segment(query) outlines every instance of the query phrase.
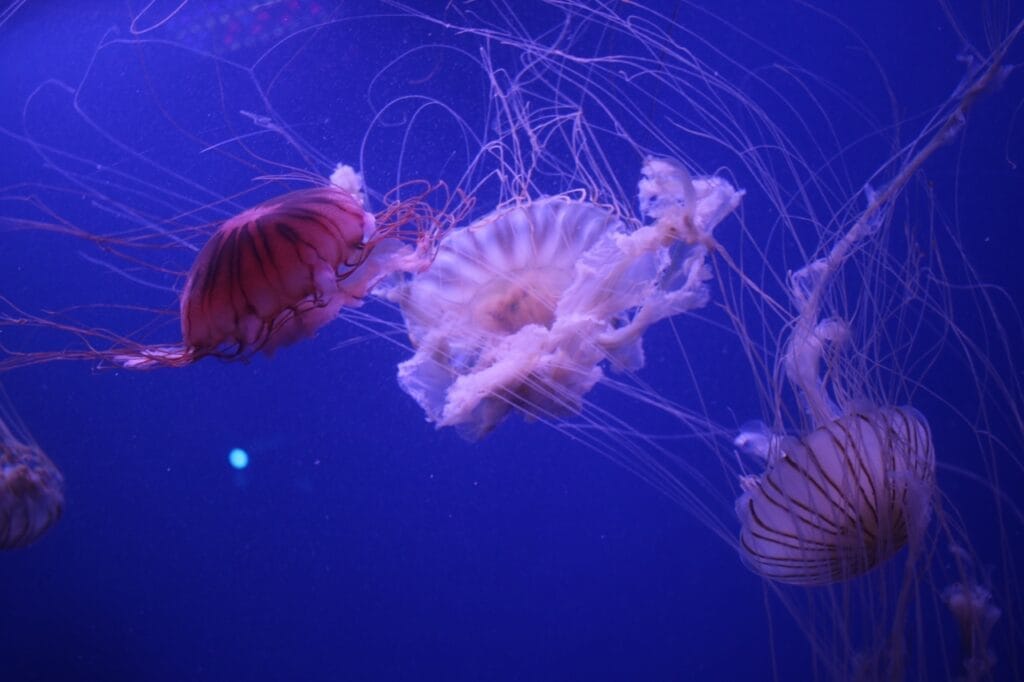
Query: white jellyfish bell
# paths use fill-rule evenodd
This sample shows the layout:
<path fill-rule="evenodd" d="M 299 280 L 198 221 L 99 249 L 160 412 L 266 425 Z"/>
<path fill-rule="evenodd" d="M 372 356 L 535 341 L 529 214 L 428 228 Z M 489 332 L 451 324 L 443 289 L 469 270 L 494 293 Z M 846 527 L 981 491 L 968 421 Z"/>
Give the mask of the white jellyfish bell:
<path fill-rule="evenodd" d="M 399 283 L 384 294 L 399 303 L 415 354 L 399 366 L 399 383 L 422 407 L 428 420 L 440 427 L 455 426 L 470 439 L 485 435 L 514 409 L 530 418 L 567 416 L 581 411 L 584 396 L 604 375 L 603 364 L 619 370 L 636 370 L 643 365 L 642 335 L 650 325 L 666 317 L 705 306 L 708 300 L 706 259 L 713 229 L 737 206 L 743 194 L 721 177 L 692 177 L 676 161 L 648 158 L 639 185 L 640 206 L 649 223 L 633 228 L 608 208 L 567 193 L 504 207 L 445 237 L 430 268 Z"/>

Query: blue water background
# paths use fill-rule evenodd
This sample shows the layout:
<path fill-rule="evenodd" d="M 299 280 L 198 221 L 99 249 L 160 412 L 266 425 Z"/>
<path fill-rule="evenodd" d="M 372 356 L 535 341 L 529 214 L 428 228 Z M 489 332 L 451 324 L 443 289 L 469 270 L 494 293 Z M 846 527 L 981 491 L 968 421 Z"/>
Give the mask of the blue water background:
<path fill-rule="evenodd" d="M 48 364 L 3 375 L 6 390 L 42 447 L 63 469 L 67 482 L 67 515 L 37 547 L 0 556 L 0 680 L 143 680 L 572 679 L 576 680 L 771 679 L 764 587 L 713 534 L 642 481 L 550 428 L 512 420 L 483 442 L 468 444 L 451 430 L 435 431 L 394 380 L 404 350 L 374 339 L 333 349 L 359 330 L 338 323 L 313 340 L 246 365 L 205 361 L 186 369 L 149 372 L 96 371 L 87 363 Z M 966 248 L 988 278 L 1021 295 L 1019 201 L 1024 179 L 1005 159 L 1021 162 L 1021 122 L 1011 125 L 1012 103 L 1020 102 L 1020 82 L 975 111 L 967 144 L 944 150 L 927 171 L 940 186 L 950 187 L 958 163 Z M 28 92 L 51 76 L 76 82 L 107 28 L 125 26 L 123 7 L 29 1 L 0 31 L 0 126 L 18 130 Z M 825 3 L 854 26 L 889 75 L 903 112 L 925 111 L 952 90 L 961 75 L 957 41 L 931 2 Z M 118 277 L 97 274 L 62 240 L 24 233 L 0 235 L 0 291 L 29 308 L 66 295 L 82 302 L 107 301 Z M 792 22 L 779 22 L 776 2 L 732 2 L 715 11 L 775 37 L 788 56 L 853 91 L 878 92 L 876 74 L 855 72 L 852 44 L 833 49 L 814 40 L 819 15 L 794 10 Z M 678 371 L 673 330 L 661 324 L 646 340 L 651 381 L 678 397 L 696 396 Z M 744 359 L 712 343 L 694 340 L 694 348 L 721 368 L 717 386 L 705 388 L 713 401 L 734 395 L 740 411 L 757 406 L 729 371 Z M 17 140 L 0 137 L 0 185 L 46 176 L 39 161 Z M 805 647 L 790 627 L 781 627 L 774 648 L 784 670 L 806 670 Z M 603 390 L 597 398 L 644 429 L 652 418 L 643 407 Z M 351 66 L 374 70 L 391 48 L 374 53 L 353 52 Z M 234 446 L 250 452 L 250 468 L 235 472 L 226 458 Z M 869 170 L 879 160 L 877 149 L 853 166 Z M 712 473 L 718 464 L 697 452 L 694 459 Z M 316 90 L 318 73 L 293 87 Z M 951 396 L 966 378 L 949 377 Z M 888 102 L 872 101 L 881 116 Z M 759 415 L 742 413 L 736 424 Z"/>

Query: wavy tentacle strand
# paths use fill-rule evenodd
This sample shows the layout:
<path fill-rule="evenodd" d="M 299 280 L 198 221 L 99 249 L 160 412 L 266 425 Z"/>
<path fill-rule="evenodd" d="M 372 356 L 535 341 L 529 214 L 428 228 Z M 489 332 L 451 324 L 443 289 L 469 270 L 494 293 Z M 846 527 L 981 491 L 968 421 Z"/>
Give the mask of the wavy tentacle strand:
<path fill-rule="evenodd" d="M 802 396 L 815 425 L 828 424 L 838 414 L 821 379 L 819 367 L 825 344 L 836 340 L 832 333 L 844 321 L 821 318 L 825 297 L 832 279 L 862 241 L 876 234 L 893 202 L 923 165 L 937 150 L 946 145 L 962 130 L 968 113 L 981 95 L 1005 78 L 1006 72 L 1003 62 L 1007 51 L 1024 28 L 1022 21 L 1014 27 L 986 63 L 961 85 L 950 100 L 950 107 L 936 125 L 930 127 L 920 136 L 895 175 L 878 191 L 867 188 L 868 205 L 848 229 L 832 246 L 824 256 L 810 262 L 790 276 L 791 296 L 798 313 L 790 338 L 784 361 L 788 378 Z"/>

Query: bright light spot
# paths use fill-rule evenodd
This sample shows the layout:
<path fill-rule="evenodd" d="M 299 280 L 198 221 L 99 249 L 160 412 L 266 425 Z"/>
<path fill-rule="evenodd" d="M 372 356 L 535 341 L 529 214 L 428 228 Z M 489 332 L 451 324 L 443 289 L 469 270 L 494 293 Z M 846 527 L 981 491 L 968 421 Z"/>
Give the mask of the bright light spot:
<path fill-rule="evenodd" d="M 247 452 L 240 448 L 235 448 L 230 451 L 228 458 L 229 462 L 233 468 L 240 470 L 244 469 L 248 466 L 249 460 L 249 456 Z"/>

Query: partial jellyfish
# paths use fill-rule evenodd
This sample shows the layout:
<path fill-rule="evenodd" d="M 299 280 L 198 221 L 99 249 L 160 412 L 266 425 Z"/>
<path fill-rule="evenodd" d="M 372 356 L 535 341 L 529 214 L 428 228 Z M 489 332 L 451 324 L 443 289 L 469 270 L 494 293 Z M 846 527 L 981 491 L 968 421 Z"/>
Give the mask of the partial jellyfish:
<path fill-rule="evenodd" d="M 34 440 L 12 407 L 5 393 L 0 388 L 0 550 L 18 549 L 32 544 L 48 531 L 62 516 L 64 505 L 64 480 L 61 472 Z"/>
<path fill-rule="evenodd" d="M 931 113 L 903 126 L 913 131 L 905 141 L 863 109 L 864 97 L 826 86 L 764 44 L 768 66 L 761 70 L 733 62 L 700 29 L 730 23 L 694 8 L 685 21 L 647 7 L 579 6 L 552 2 L 558 29 L 468 10 L 460 21 L 419 16 L 449 30 L 490 41 L 483 62 L 497 104 L 478 163 L 501 181 L 494 210 L 443 239 L 435 269 L 407 279 L 396 292 L 416 354 L 399 367 L 399 381 L 438 427 L 455 426 L 478 438 L 513 411 L 549 423 L 633 471 L 707 523 L 776 598 L 766 610 L 767 627 L 778 628 L 775 611 L 792 618 L 809 643 L 806 662 L 824 679 L 950 679 L 985 666 L 987 648 L 1006 652 L 1004 674 L 1019 672 L 1020 612 L 994 626 L 996 609 L 1019 604 L 1019 555 L 1005 529 L 1024 520 L 1009 490 L 1021 479 L 1022 409 L 1016 307 L 981 282 L 948 206 L 957 189 L 925 174 L 961 137 L 979 99 L 998 93 L 1013 71 L 1006 63 L 1024 23 L 987 25 L 988 47 L 975 49 L 952 14 L 966 72 Z M 729 200 L 707 203 L 714 219 L 650 251 L 602 245 L 600 234 L 619 247 L 651 225 L 636 217 L 635 203 L 650 221 L 642 182 L 638 198 L 631 192 L 628 168 L 659 159 L 694 187 L 669 199 L 683 214 L 703 205 L 698 181 L 728 188 Z M 688 402 L 664 393 L 644 370 L 638 337 L 666 318 L 678 340 L 677 365 L 660 369 L 686 378 L 699 394 Z M 652 434 L 618 419 L 621 413 L 588 396 L 599 383 L 674 418 L 678 434 Z M 700 277 L 685 284 L 670 264 L 638 279 L 619 275 L 653 256 L 656 264 L 691 262 Z M 960 649 L 948 636 L 949 614 L 989 643 Z M 796 656 L 786 656 L 775 677 L 807 676 Z M 687 297 L 685 305 L 661 307 L 662 295 Z M 860 153 L 867 140 L 878 142 L 885 155 Z M 953 395 L 946 386 L 955 375 L 965 379 Z M 850 40 L 838 21 L 835 39 Z"/>
<path fill-rule="evenodd" d="M 586 200 L 582 191 L 521 201 L 495 210 L 443 239 L 433 266 L 386 293 L 399 303 L 415 354 L 399 366 L 399 384 L 423 407 L 428 419 L 439 427 L 456 426 L 473 440 L 489 432 L 513 409 L 530 418 L 562 418 L 581 411 L 583 396 L 603 377 L 602 365 L 629 372 L 643 367 L 642 337 L 647 328 L 661 319 L 703 307 L 708 302 L 706 246 L 715 227 L 738 206 L 742 195 L 724 177 L 691 177 L 677 161 L 649 158 L 644 161 L 638 199 L 647 224 Z"/>
<path fill-rule="evenodd" d="M 989 645 L 993 628 L 1002 615 L 1002 611 L 992 603 L 992 596 L 989 590 L 973 581 L 953 583 L 943 591 L 943 599 L 956 620 L 960 635 L 960 643 L 964 658 L 963 669 L 967 680 L 985 679 L 992 674 L 997 660 Z"/>

